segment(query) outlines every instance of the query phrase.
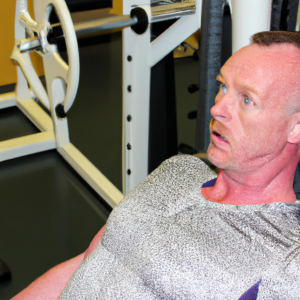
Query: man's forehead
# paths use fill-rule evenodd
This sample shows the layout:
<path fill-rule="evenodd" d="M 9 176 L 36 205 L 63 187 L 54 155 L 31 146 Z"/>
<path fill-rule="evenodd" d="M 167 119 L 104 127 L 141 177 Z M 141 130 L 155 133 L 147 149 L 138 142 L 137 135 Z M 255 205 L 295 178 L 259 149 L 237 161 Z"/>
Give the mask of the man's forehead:
<path fill-rule="evenodd" d="M 236 80 L 256 84 L 260 86 L 269 85 L 278 81 L 282 83 L 294 84 L 299 83 L 300 75 L 300 51 L 296 46 L 288 44 L 283 44 L 267 46 L 262 46 L 254 44 L 243 48 L 237 52 L 225 63 L 220 72 L 221 76 L 226 80 Z"/>
<path fill-rule="evenodd" d="M 276 44 L 268 46 L 263 46 L 256 44 L 252 44 L 241 49 L 234 54 L 232 56 L 227 62 L 243 63 L 241 66 L 251 67 L 252 66 L 259 70 L 265 67 L 279 68 L 280 65 L 284 65 L 287 67 L 291 66 L 296 67 L 300 62 L 300 49 L 295 46 L 291 44 Z"/>

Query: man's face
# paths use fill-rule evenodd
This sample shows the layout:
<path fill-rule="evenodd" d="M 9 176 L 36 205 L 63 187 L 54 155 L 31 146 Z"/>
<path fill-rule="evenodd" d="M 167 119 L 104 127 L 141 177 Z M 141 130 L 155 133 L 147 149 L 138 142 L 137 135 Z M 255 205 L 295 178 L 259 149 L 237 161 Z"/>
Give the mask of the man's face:
<path fill-rule="evenodd" d="M 254 170 L 274 159 L 283 151 L 287 144 L 287 140 L 291 129 L 291 104 L 299 91 L 298 88 L 299 68 L 295 67 L 300 61 L 299 51 L 295 46 L 285 44 L 266 47 L 255 45 L 247 46 L 236 53 L 226 62 L 217 78 L 220 83 L 220 90 L 215 100 L 215 104 L 211 110 L 212 117 L 211 128 L 211 141 L 208 151 L 209 160 L 220 168 L 241 171 L 249 171 Z"/>

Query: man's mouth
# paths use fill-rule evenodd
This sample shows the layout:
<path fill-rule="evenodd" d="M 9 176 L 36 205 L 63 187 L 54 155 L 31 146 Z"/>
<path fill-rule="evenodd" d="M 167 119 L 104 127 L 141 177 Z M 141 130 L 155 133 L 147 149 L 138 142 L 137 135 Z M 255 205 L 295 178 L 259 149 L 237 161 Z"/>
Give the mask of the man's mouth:
<path fill-rule="evenodd" d="M 213 130 L 213 134 L 216 136 L 221 138 L 228 143 L 229 143 L 225 137 L 221 136 L 218 132 L 214 131 Z"/>

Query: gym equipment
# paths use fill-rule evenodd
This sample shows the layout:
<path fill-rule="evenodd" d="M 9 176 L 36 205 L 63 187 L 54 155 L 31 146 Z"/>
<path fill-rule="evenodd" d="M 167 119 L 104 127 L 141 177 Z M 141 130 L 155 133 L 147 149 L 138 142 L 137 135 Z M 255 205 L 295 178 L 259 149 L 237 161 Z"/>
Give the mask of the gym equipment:
<path fill-rule="evenodd" d="M 154 40 L 150 43 L 150 28 L 148 27 L 144 34 L 137 35 L 129 28 L 123 30 L 123 110 L 123 191 L 127 193 L 140 183 L 148 174 L 149 141 L 148 136 L 149 131 L 150 85 L 151 68 L 155 65 L 182 42 L 200 28 L 201 20 L 201 7 L 202 1 L 196 0 L 193 4 L 196 8 L 180 13 L 183 16 L 174 23 Z M 146 2 L 129 0 L 130 1 L 123 1 L 123 13 L 128 15 L 133 5 L 141 5 Z M 163 18 L 165 20 L 174 18 L 174 14 L 166 13 Z M 159 9 L 164 10 L 169 5 L 164 5 Z M 179 7 L 182 3 L 176 3 Z M 190 15 L 183 15 L 188 12 Z M 125 147 L 129 144 L 130 148 Z"/>
<path fill-rule="evenodd" d="M 123 194 L 79 151 L 70 143 L 68 130 L 67 113 L 74 101 L 76 95 L 79 77 L 79 57 L 76 37 L 72 21 L 65 1 L 57 0 L 52 1 L 44 0 L 34 1 L 35 21 L 30 16 L 27 9 L 27 1 L 17 0 L 15 24 L 15 37 L 16 41 L 11 58 L 17 62 L 17 83 L 16 92 L 2 95 L 0 99 L 0 107 L 3 108 L 16 105 L 36 126 L 42 132 L 36 134 L 6 141 L 0 143 L 0 161 L 56 148 L 66 160 L 95 190 L 107 203 L 113 207 L 123 198 Z M 69 63 L 68 66 L 59 55 L 55 45 L 50 45 L 47 40 L 47 34 L 51 29 L 48 20 L 53 7 L 54 8 L 64 31 Z M 42 54 L 47 88 L 46 92 L 32 66 L 28 51 L 35 50 Z M 51 117 L 31 98 L 38 97 L 45 110 L 50 111 Z M 25 30 L 30 37 L 26 38 Z M 32 92 L 28 87 L 29 82 Z"/>
<path fill-rule="evenodd" d="M 170 4 L 151 8 L 150 3 L 127 2 L 123 4 L 124 16 L 119 16 L 93 22 L 85 22 L 73 25 L 66 3 L 62 0 L 34 0 L 34 19 L 29 15 L 27 7 L 27 0 L 17 0 L 15 23 L 15 45 L 11 57 L 17 64 L 17 83 L 15 92 L 6 94 L 0 96 L 0 108 L 16 106 L 30 119 L 41 132 L 36 134 L 1 142 L 0 147 L 0 161 L 51 149 L 56 149 L 65 159 L 111 207 L 115 207 L 124 196 L 83 154 L 70 143 L 68 129 L 67 114 L 73 103 L 76 95 L 79 77 L 79 63 L 78 50 L 75 29 L 80 36 L 109 29 L 127 26 L 132 26 L 124 30 L 123 39 L 123 64 L 124 68 L 123 85 L 124 102 L 123 117 L 123 190 L 125 195 L 148 175 L 147 156 L 148 152 L 149 112 L 150 73 L 151 67 L 199 28 L 200 24 L 201 0 L 195 2 Z M 48 37 L 57 38 L 51 30 L 58 26 L 62 27 L 66 43 L 69 65 L 63 61 L 58 52 L 55 44 L 49 44 Z M 47 91 L 44 88 L 31 63 L 29 55 L 30 51 L 37 51 L 43 58 Z M 179 18 L 175 23 L 150 44 L 150 23 L 168 20 Z M 53 8 L 59 19 L 60 25 L 52 26 L 48 21 Z M 35 96 L 44 107 L 42 108 L 34 100 Z M 51 118 L 45 111 L 50 111 Z"/>

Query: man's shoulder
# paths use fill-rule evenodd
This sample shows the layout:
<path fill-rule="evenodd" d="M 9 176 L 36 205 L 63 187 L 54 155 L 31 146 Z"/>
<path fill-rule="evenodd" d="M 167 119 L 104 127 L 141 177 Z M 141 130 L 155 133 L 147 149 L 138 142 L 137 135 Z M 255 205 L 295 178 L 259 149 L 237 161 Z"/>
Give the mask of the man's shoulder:
<path fill-rule="evenodd" d="M 143 181 L 131 194 L 140 193 L 144 193 L 154 195 L 159 198 L 169 198 L 181 196 L 186 196 L 196 189 L 200 189 L 203 183 L 216 177 L 216 174 L 211 171 L 205 163 L 198 158 L 191 155 L 176 155 L 166 160 Z"/>
<path fill-rule="evenodd" d="M 209 169 L 207 165 L 198 158 L 191 155 L 176 155 L 166 160 L 155 170 L 139 185 L 124 198 L 124 199 L 114 211 L 134 209 L 133 208 L 147 211 L 151 210 L 155 210 L 156 213 L 168 215 L 177 212 L 188 205 L 192 205 L 195 199 L 192 195 L 198 194 L 196 197 L 201 195 L 201 188 L 202 184 L 216 177 L 215 173 Z"/>
<path fill-rule="evenodd" d="M 170 183 L 171 185 L 178 182 L 184 184 L 191 182 L 203 183 L 216 177 L 216 174 L 200 159 L 194 156 L 190 155 L 176 155 L 166 160 L 155 170 L 142 182 L 140 186 L 142 186 L 146 183 L 154 180 L 157 178 L 163 179 L 164 183 Z"/>

